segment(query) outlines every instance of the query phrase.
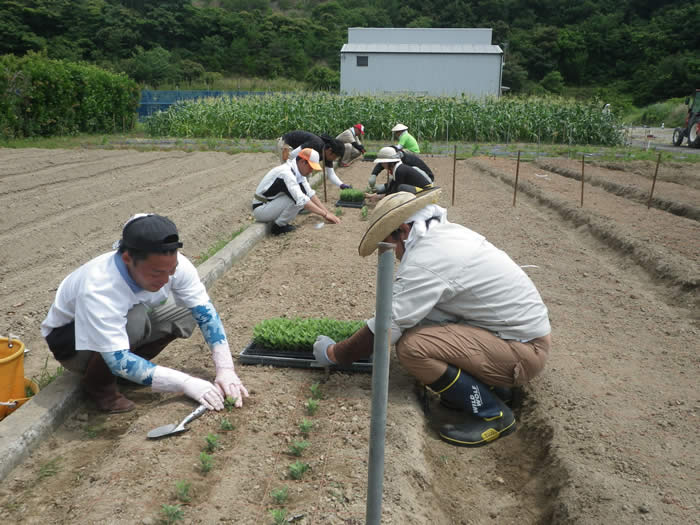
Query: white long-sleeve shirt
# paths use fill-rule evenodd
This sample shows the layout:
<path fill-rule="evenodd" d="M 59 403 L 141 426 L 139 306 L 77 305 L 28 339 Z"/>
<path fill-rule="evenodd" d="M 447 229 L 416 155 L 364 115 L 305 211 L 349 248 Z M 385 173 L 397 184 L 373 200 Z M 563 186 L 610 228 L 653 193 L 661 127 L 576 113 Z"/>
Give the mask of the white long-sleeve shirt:
<path fill-rule="evenodd" d="M 255 194 L 268 200 L 272 200 L 282 195 L 287 195 L 299 206 L 303 206 L 315 195 L 315 191 L 312 189 L 307 180 L 298 170 L 295 160 L 290 160 L 274 168 L 267 173 L 263 178 L 256 189 Z M 257 199 L 253 199 L 253 203 L 262 202 Z"/>
<path fill-rule="evenodd" d="M 503 339 L 526 341 L 549 334 L 551 330 L 547 310 L 534 284 L 521 268 L 504 252 L 494 246 L 481 235 L 460 225 L 452 223 L 438 224 L 433 222 L 426 233 L 406 249 L 397 271 L 393 287 L 391 329 L 392 344 L 396 342 L 406 330 L 420 324 L 461 323 L 483 328 Z M 368 327 L 374 332 L 374 318 L 368 320 Z"/>

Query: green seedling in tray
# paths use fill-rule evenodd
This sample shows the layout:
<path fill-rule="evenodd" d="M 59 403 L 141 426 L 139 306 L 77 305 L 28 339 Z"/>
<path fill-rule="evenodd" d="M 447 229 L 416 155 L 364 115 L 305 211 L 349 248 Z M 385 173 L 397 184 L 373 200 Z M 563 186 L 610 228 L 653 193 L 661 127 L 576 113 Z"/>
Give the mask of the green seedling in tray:
<path fill-rule="evenodd" d="M 304 450 L 310 446 L 310 442 L 304 440 L 302 441 L 295 441 L 290 445 L 288 450 L 290 454 L 296 457 L 300 457 L 303 454 Z"/>
<path fill-rule="evenodd" d="M 291 464 L 288 468 L 290 477 L 295 480 L 300 480 L 304 474 L 310 467 L 309 463 L 304 463 L 298 460 Z"/>
<path fill-rule="evenodd" d="M 361 202 L 364 200 L 365 196 L 363 191 L 355 189 L 344 189 L 340 191 L 340 200 L 346 202 Z"/>
<path fill-rule="evenodd" d="M 277 504 L 283 504 L 287 501 L 289 494 L 288 487 L 284 487 L 279 489 L 276 489 L 271 492 L 271 496 L 273 500 Z"/>
<path fill-rule="evenodd" d="M 314 342 L 319 335 L 325 335 L 336 341 L 341 341 L 349 337 L 365 325 L 364 321 L 345 321 L 329 319 L 310 318 L 306 319 L 296 318 L 272 318 L 260 322 L 253 328 L 253 340 L 255 344 L 272 350 L 301 351 L 312 352 Z"/>

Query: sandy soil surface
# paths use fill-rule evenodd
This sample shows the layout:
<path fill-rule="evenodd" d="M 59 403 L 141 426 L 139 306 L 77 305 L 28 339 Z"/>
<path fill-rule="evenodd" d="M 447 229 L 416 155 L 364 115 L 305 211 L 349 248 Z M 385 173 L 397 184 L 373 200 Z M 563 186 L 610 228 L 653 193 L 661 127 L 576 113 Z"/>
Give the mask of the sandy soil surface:
<path fill-rule="evenodd" d="M 697 374 L 699 233 L 697 222 L 608 192 L 601 186 L 586 186 L 584 208 L 579 207 L 580 182 L 531 164 L 520 166 L 517 206 L 513 207 L 514 160 L 485 158 L 457 162 L 455 204 L 451 206 L 452 159 L 427 158 L 445 192 L 442 199 L 451 220 L 481 232 L 526 268 L 550 309 L 555 347 L 546 370 L 527 387 L 516 411 L 519 431 L 485 448 L 460 450 L 438 440 L 433 422 L 459 415 L 442 412 L 434 401 L 426 418 L 416 396 L 414 382 L 392 357 L 387 428 L 383 524 L 574 523 L 692 523 L 698 516 Z M 189 481 L 191 501 L 183 503 L 184 523 L 273 523 L 269 510 L 286 508 L 296 524 L 355 524 L 364 523 L 371 381 L 370 375 L 239 365 L 237 370 L 252 393 L 243 409 L 223 414 L 206 413 L 183 435 L 153 442 L 144 439 L 149 429 L 181 420 L 194 406 L 189 400 L 134 387 L 123 388 L 139 407 L 129 414 L 104 416 L 87 403 L 8 477 L 0 491 L 0 520 L 9 523 L 158 523 L 162 504 L 177 504 L 175 482 Z M 194 258 L 251 220 L 247 206 L 256 183 L 275 162 L 273 155 L 168 152 L 0 150 L 0 201 L 8 211 L 0 221 L 0 291 L 4 325 L 30 346 L 26 370 L 37 373 L 48 355 L 37 329 L 60 281 L 76 265 L 108 249 L 119 234 L 121 223 L 134 212 L 152 210 L 171 216 L 180 227 L 187 255 Z M 300 216 L 300 230 L 282 238 L 267 238 L 209 290 L 223 318 L 234 354 L 246 347 L 256 321 L 281 315 L 364 319 L 373 314 L 376 258 L 360 259 L 356 247 L 366 226 L 358 210 L 345 208 L 340 225 L 317 228 L 316 216 Z M 173 344 L 156 361 L 205 377 L 213 377 L 213 367 L 200 333 Z M 315 423 L 301 460 L 311 467 L 300 481 L 289 479 L 289 443 L 303 439 L 298 427 L 303 417 Z M 211 472 L 202 473 L 199 458 L 208 432 L 220 436 Z M 372 165 L 358 162 L 340 172 L 343 179 L 363 188 Z M 316 381 L 323 395 L 317 414 L 308 415 L 304 406 Z M 679 192 L 663 185 L 659 193 L 690 202 L 697 185 Z M 281 506 L 272 499 L 273 490 L 289 487 L 288 501 Z M 220 430 L 222 416 L 234 423 L 234 430 Z M 329 207 L 337 198 L 336 188 L 329 189 Z M 691 165 L 686 174 L 689 180 L 699 176 Z"/>

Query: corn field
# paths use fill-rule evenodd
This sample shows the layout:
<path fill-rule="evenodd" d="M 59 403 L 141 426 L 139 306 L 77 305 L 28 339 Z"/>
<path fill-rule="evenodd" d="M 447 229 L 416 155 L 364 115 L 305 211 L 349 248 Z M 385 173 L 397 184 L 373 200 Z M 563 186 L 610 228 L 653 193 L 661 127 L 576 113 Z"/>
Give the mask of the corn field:
<path fill-rule="evenodd" d="M 419 141 L 459 141 L 504 143 L 513 142 L 537 142 L 567 144 L 617 145 L 623 142 L 620 127 L 611 115 L 602 113 L 599 104 L 559 98 L 523 98 L 513 97 L 479 100 L 464 98 L 346 96 L 322 93 L 299 93 L 195 100 L 177 103 L 164 112 L 156 113 L 146 121 L 146 131 L 153 136 L 273 139 L 290 130 L 301 129 L 318 134 L 325 133 L 334 136 L 360 121 L 366 128 L 365 140 L 391 141 L 391 128 L 398 122 L 404 123 Z"/>

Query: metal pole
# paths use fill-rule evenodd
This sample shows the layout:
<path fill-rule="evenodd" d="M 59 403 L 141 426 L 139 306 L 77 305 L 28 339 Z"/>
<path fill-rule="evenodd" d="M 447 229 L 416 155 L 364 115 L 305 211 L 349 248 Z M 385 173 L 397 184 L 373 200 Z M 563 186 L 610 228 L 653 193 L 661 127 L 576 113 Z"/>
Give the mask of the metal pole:
<path fill-rule="evenodd" d="M 581 164 L 581 193 L 580 206 L 583 207 L 584 195 L 584 183 L 585 179 L 584 175 L 585 163 L 585 154 L 582 155 Z"/>
<path fill-rule="evenodd" d="M 657 159 L 657 161 L 654 175 L 651 189 L 647 205 L 648 209 L 650 208 L 653 196 L 656 181 L 658 172 L 659 164 L 660 164 L 661 152 L 659 152 Z"/>
<path fill-rule="evenodd" d="M 451 205 L 454 206 L 455 202 L 455 188 L 456 166 L 456 158 L 457 146 L 456 143 L 454 147 L 453 160 L 453 167 L 452 188 L 452 194 Z"/>
<path fill-rule="evenodd" d="M 517 189 L 518 185 L 519 171 L 520 156 L 521 152 L 522 151 L 518 150 L 517 162 L 516 167 L 516 173 L 514 186 L 513 205 L 514 208 L 516 204 Z"/>
<path fill-rule="evenodd" d="M 322 174 L 323 182 L 324 198 L 324 202 L 327 203 L 327 198 L 326 177 L 326 169 L 325 150 L 325 146 L 323 150 L 322 161 Z"/>
<path fill-rule="evenodd" d="M 384 463 L 384 453 L 389 373 L 389 355 L 394 255 L 395 244 L 379 242 L 378 257 L 377 288 L 372 381 L 371 421 L 368 466 L 368 480 L 366 518 L 366 525 L 379 525 L 381 521 Z"/>

